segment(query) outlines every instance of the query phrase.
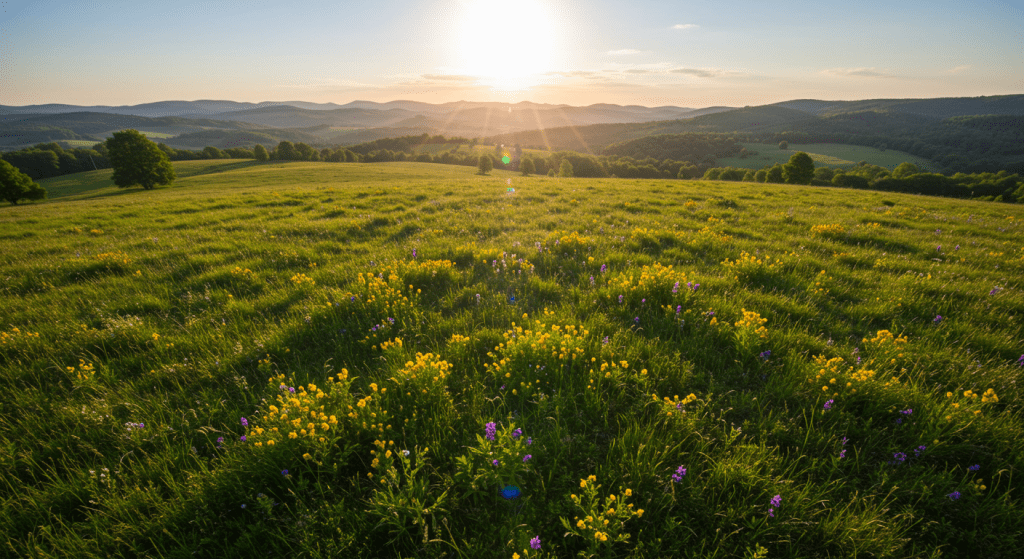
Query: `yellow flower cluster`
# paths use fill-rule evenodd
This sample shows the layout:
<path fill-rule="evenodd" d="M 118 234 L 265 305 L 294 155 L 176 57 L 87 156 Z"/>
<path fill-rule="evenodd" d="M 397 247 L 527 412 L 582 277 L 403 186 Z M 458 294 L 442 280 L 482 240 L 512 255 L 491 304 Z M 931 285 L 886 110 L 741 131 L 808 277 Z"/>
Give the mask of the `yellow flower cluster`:
<path fill-rule="evenodd" d="M 763 326 L 768 320 L 760 317 L 759 313 L 751 311 L 748 311 L 744 308 L 742 308 L 743 318 L 734 324 L 738 328 L 748 328 L 752 330 L 754 334 L 758 335 L 762 339 L 767 339 L 767 329 Z"/>
<path fill-rule="evenodd" d="M 811 231 L 813 235 L 829 238 L 834 238 L 842 236 L 846 231 L 842 225 L 836 224 L 824 224 L 822 225 L 818 225 L 812 226 Z"/>
<path fill-rule="evenodd" d="M 269 377 L 268 381 L 277 393 L 273 404 L 269 404 L 261 418 L 251 420 L 247 440 L 256 447 L 273 446 L 295 440 L 299 446 L 296 451 L 312 447 L 323 449 L 334 442 L 338 435 L 339 416 L 342 404 L 349 400 L 348 389 L 348 371 L 344 368 L 338 375 L 326 377 L 326 391 L 312 382 L 304 386 L 288 387 L 294 381 L 282 374 Z M 311 455 L 304 453 L 303 458 L 312 459 Z"/>
<path fill-rule="evenodd" d="M 646 265 L 639 269 L 631 268 L 615 275 L 608 281 L 608 297 L 614 304 L 618 304 L 618 296 L 623 294 L 625 303 L 632 305 L 639 305 L 645 298 L 651 305 L 666 305 L 671 303 L 679 297 L 684 297 L 691 291 L 687 285 L 688 279 L 684 272 L 676 270 L 671 265 L 666 267 L 659 263 L 651 265 Z"/>
<path fill-rule="evenodd" d="M 834 280 L 831 276 L 826 276 L 825 270 L 822 270 L 815 279 L 814 284 L 808 287 L 808 291 L 812 294 L 826 296 L 829 294 L 830 290 L 825 282 Z"/>
<path fill-rule="evenodd" d="M 461 334 L 453 334 L 449 341 L 450 344 L 466 342 L 470 341 L 471 339 L 470 337 L 459 335 Z"/>
<path fill-rule="evenodd" d="M 521 388 L 527 396 L 535 387 L 548 382 L 542 382 L 538 377 L 544 367 L 552 372 L 561 370 L 563 366 L 570 369 L 575 365 L 581 367 L 587 352 L 590 332 L 575 325 L 547 324 L 539 319 L 535 319 L 533 329 L 525 329 L 513 322 L 512 328 L 504 333 L 504 341 L 486 355 L 496 361 L 483 365 L 488 369 L 502 382 L 513 387 L 513 393 L 518 395 Z M 545 309 L 546 316 L 550 316 L 551 312 Z"/>
<path fill-rule="evenodd" d="M 72 367 L 65 367 L 69 375 L 75 372 L 77 380 L 84 382 L 89 381 L 93 379 L 96 371 L 92 362 L 87 363 L 82 359 L 80 359 L 78 368 Z"/>
<path fill-rule="evenodd" d="M 894 336 L 889 330 L 879 330 L 874 337 L 862 339 L 865 349 L 871 357 L 864 366 L 873 366 L 879 369 L 893 371 L 899 367 L 901 372 L 906 372 L 898 363 L 903 360 L 907 347 L 908 339 L 902 335 Z"/>
<path fill-rule="evenodd" d="M 233 276 L 240 277 L 244 279 L 249 281 L 253 281 L 257 279 L 256 274 L 251 270 L 247 268 L 243 269 L 236 266 L 231 272 Z"/>
<path fill-rule="evenodd" d="M 625 542 L 630 538 L 630 534 L 623 532 L 626 522 L 635 516 L 640 518 L 643 514 L 643 509 L 634 509 L 634 505 L 625 503 L 633 493 L 631 489 L 623 489 L 621 498 L 612 493 L 602 501 L 598 496 L 599 485 L 596 476 L 592 475 L 580 480 L 580 487 L 584 493 L 582 497 L 575 494 L 570 495 L 571 500 L 583 516 L 574 516 L 575 523 L 571 524 L 564 518 L 560 518 L 563 525 L 573 534 L 584 538 L 593 551 L 597 545 L 610 541 Z"/>
<path fill-rule="evenodd" d="M 546 237 L 545 244 L 550 251 L 564 255 L 577 254 L 585 252 L 593 241 L 590 237 L 580 235 L 576 232 L 553 231 Z M 557 240 L 557 245 L 554 244 Z"/>
<path fill-rule="evenodd" d="M 380 344 L 380 351 L 386 351 L 391 348 L 403 348 L 403 342 L 401 338 L 394 338 L 393 340 L 385 341 Z M 377 346 L 373 346 L 373 350 L 377 348 Z"/>
<path fill-rule="evenodd" d="M 381 314 L 385 316 L 397 316 L 403 313 L 413 313 L 417 296 L 421 291 L 410 284 L 404 283 L 399 275 L 397 268 L 389 266 L 377 275 L 369 273 L 361 273 L 357 274 L 355 291 L 358 295 L 358 303 L 364 306 L 371 314 Z M 354 294 L 345 293 L 344 298 L 350 299 Z M 407 289 L 408 295 L 402 294 Z"/>
<path fill-rule="evenodd" d="M 307 286 L 311 286 L 315 285 L 315 281 L 311 278 L 302 273 L 299 273 L 292 276 L 291 280 L 295 285 L 300 287 Z"/>
<path fill-rule="evenodd" d="M 39 333 L 27 332 L 22 332 L 18 327 L 14 327 L 9 331 L 4 331 L 0 332 L 0 345 L 6 345 L 10 343 L 12 345 L 20 340 L 27 339 L 39 339 Z"/>
<path fill-rule="evenodd" d="M 686 414 L 686 410 L 683 407 L 699 399 L 692 393 L 682 399 L 678 395 L 674 395 L 672 399 L 666 396 L 661 401 L 662 410 L 667 417 L 682 416 Z M 657 394 L 652 394 L 652 401 L 659 402 Z"/>

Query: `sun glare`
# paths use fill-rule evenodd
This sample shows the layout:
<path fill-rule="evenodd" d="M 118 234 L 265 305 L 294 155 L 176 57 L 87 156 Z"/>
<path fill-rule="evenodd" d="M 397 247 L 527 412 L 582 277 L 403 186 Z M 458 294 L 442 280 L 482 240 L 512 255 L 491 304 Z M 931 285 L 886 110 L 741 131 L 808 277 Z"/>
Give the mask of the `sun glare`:
<path fill-rule="evenodd" d="M 500 90 L 517 90 L 527 88 L 538 83 L 543 73 L 551 70 L 559 42 L 554 16 L 548 6 L 538 0 L 519 0 L 512 2 L 469 0 L 462 2 L 460 28 L 457 34 L 461 71 L 465 74 L 479 78 L 481 83 Z"/>

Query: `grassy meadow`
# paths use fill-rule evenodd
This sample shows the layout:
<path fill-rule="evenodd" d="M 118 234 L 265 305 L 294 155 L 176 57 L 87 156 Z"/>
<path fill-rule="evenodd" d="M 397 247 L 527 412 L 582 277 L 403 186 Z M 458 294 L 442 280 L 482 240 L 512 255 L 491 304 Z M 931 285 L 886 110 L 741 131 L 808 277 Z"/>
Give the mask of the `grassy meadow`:
<path fill-rule="evenodd" d="M 771 145 L 751 143 L 740 143 L 741 146 L 758 154 L 745 158 L 733 157 L 716 159 L 717 166 L 729 166 L 743 168 L 760 169 L 767 165 L 786 164 L 792 155 L 801 151 L 808 153 L 817 167 L 849 168 L 856 166 L 858 162 L 863 160 L 869 163 L 893 170 L 903 162 L 911 162 L 923 171 L 936 171 L 934 165 L 926 159 L 900 151 L 888 149 L 884 151 L 869 147 L 856 145 L 820 143 L 816 144 L 790 144 L 786 150 L 778 149 L 778 145 Z"/>
<path fill-rule="evenodd" d="M 51 200 L 0 209 L 0 447 L 0 554 L 12 557 L 696 557 L 1017 557 L 1024 542 L 1022 376 L 1024 360 L 1024 209 L 1012 205 L 806 186 L 667 180 L 525 178 L 504 170 L 477 177 L 473 168 L 417 163 L 350 164 L 219 160 L 176 162 L 175 185 L 150 191 L 112 187 L 107 170 L 42 180 Z"/>

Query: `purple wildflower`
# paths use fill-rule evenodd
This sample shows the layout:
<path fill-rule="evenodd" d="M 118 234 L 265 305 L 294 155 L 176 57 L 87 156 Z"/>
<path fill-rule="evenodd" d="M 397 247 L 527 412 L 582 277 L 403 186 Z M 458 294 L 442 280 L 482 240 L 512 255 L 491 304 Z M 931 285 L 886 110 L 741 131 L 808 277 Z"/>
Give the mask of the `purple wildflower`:
<path fill-rule="evenodd" d="M 513 439 L 517 439 L 521 436 L 522 432 L 522 428 L 516 428 L 512 433 L 512 435 Z"/>
<path fill-rule="evenodd" d="M 295 388 L 293 387 L 289 387 L 289 392 L 291 393 L 295 393 Z"/>
<path fill-rule="evenodd" d="M 531 539 L 530 544 L 532 549 L 536 550 L 540 550 L 541 548 L 541 542 L 539 536 L 535 536 L 535 537 Z"/>
<path fill-rule="evenodd" d="M 528 445 L 532 445 L 532 437 L 531 437 L 527 439 L 526 444 Z"/>
<path fill-rule="evenodd" d="M 609 337 L 607 336 L 605 336 L 602 341 L 602 344 L 607 344 L 609 341 Z M 1024 355 L 1022 355 L 1021 362 L 1024 363 Z"/>
<path fill-rule="evenodd" d="M 417 250 L 414 248 L 412 252 L 412 255 L 414 259 L 417 258 Z"/>
<path fill-rule="evenodd" d="M 925 445 L 921 445 L 914 450 L 915 456 L 915 457 L 919 457 L 921 453 L 925 451 L 926 450 L 926 446 Z"/>
<path fill-rule="evenodd" d="M 777 494 L 771 499 L 771 503 L 772 507 L 777 508 L 781 507 L 781 502 L 782 500 L 781 495 Z"/>
<path fill-rule="evenodd" d="M 640 318 L 635 316 L 634 323 L 638 325 L 640 320 Z"/>
<path fill-rule="evenodd" d="M 960 499 L 961 495 L 962 494 L 958 491 L 953 491 L 953 492 L 947 495 L 947 497 L 954 501 Z"/>
<path fill-rule="evenodd" d="M 495 458 L 492 462 L 493 466 L 497 466 L 499 465 L 499 461 L 496 459 Z"/>
<path fill-rule="evenodd" d="M 955 248 L 955 250 L 959 250 L 960 249 L 960 245 L 956 245 Z"/>
<path fill-rule="evenodd" d="M 281 475 L 287 477 L 289 476 L 289 471 L 286 469 L 285 469 L 281 471 Z"/>
<path fill-rule="evenodd" d="M 691 288 L 694 293 L 699 289 L 700 285 L 699 283 L 695 284 Z"/>
<path fill-rule="evenodd" d="M 846 453 L 846 449 L 843 449 L 840 454 L 839 457 L 839 459 L 843 459 L 844 458 Z"/>
<path fill-rule="evenodd" d="M 1002 289 L 1001 287 L 997 286 L 995 286 L 989 293 L 989 295 L 995 295 L 999 293 Z"/>
<path fill-rule="evenodd" d="M 1024 354 L 1022 354 L 1018 361 L 1018 366 L 1024 366 Z"/>
<path fill-rule="evenodd" d="M 224 440 L 224 437 L 218 437 L 216 442 L 220 445 L 223 444 Z"/>
<path fill-rule="evenodd" d="M 673 295 L 674 294 L 678 293 L 679 283 L 680 282 L 676 281 L 674 286 L 672 290 Z"/>
<path fill-rule="evenodd" d="M 902 410 L 898 413 L 900 413 L 904 415 L 911 415 L 913 412 L 913 410 L 908 408 L 907 410 Z"/>
<path fill-rule="evenodd" d="M 678 315 L 681 311 L 681 305 L 679 306 L 677 306 L 675 313 Z"/>
<path fill-rule="evenodd" d="M 523 461 L 524 463 L 531 459 L 532 457 L 532 455 L 528 454 L 523 457 Z"/>
<path fill-rule="evenodd" d="M 684 466 L 680 466 L 672 476 L 673 481 L 677 483 L 681 482 L 683 477 L 686 475 L 687 471 Z"/>
<path fill-rule="evenodd" d="M 937 247 L 937 252 L 941 252 L 942 248 L 941 244 L 940 246 L 939 244 Z"/>
<path fill-rule="evenodd" d="M 771 355 L 771 350 L 767 350 L 759 354 L 759 358 L 763 360 L 767 361 L 768 359 Z"/>
<path fill-rule="evenodd" d="M 980 464 L 976 464 L 969 467 L 968 470 L 973 472 L 976 471 L 980 470 Z"/>
<path fill-rule="evenodd" d="M 834 401 L 833 399 L 829 399 L 824 405 L 824 411 L 828 411 L 831 410 L 832 405 Z"/>
<path fill-rule="evenodd" d="M 894 460 L 892 463 L 898 463 L 902 464 L 906 459 L 907 457 L 905 453 L 901 452 L 898 452 L 893 454 Z"/>
<path fill-rule="evenodd" d="M 604 263 L 601 267 L 600 272 L 603 274 L 607 272 L 607 265 L 605 264 Z"/>
<path fill-rule="evenodd" d="M 618 300 L 621 305 L 623 302 L 624 296 L 620 294 Z"/>
<path fill-rule="evenodd" d="M 241 420 L 241 424 L 243 427 L 247 427 L 248 426 L 248 422 L 246 418 L 245 417 L 241 417 L 240 422 Z"/>
<path fill-rule="evenodd" d="M 496 424 L 493 422 L 488 422 L 485 427 L 485 434 L 486 438 L 492 441 L 495 441 L 496 428 Z"/>
<path fill-rule="evenodd" d="M 246 442 L 247 439 L 245 435 L 243 435 L 240 437 L 240 441 L 242 442 Z"/>
<path fill-rule="evenodd" d="M 590 276 L 590 286 L 593 287 L 595 286 L 595 280 L 593 276 Z"/>
<path fill-rule="evenodd" d="M 935 315 L 937 316 L 933 319 L 933 323 L 937 323 L 936 324 L 940 323 L 943 319 L 944 318 L 940 315 Z"/>

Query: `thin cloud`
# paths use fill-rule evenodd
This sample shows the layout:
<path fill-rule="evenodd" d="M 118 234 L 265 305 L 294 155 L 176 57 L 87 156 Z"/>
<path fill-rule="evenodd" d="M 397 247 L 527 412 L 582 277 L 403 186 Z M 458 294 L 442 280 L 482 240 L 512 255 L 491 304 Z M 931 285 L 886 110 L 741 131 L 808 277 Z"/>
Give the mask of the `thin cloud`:
<path fill-rule="evenodd" d="M 710 78 L 722 76 L 723 74 L 722 70 L 712 69 L 702 69 L 681 68 L 670 70 L 671 73 L 677 73 L 691 75 L 704 78 Z"/>
<path fill-rule="evenodd" d="M 834 68 L 822 70 L 823 74 L 838 76 L 868 77 L 887 78 L 894 78 L 896 76 L 875 70 L 874 68 Z"/>
<path fill-rule="evenodd" d="M 693 24 L 676 24 L 671 27 L 671 29 L 682 30 L 694 28 L 698 27 L 697 25 Z"/>
<path fill-rule="evenodd" d="M 971 68 L 971 66 L 969 65 L 962 65 L 950 69 L 946 71 L 946 73 L 953 74 L 959 73 L 967 70 Z"/>
<path fill-rule="evenodd" d="M 618 56 L 625 55 L 630 55 L 639 54 L 643 51 L 632 49 L 621 49 L 619 50 L 608 51 L 608 55 Z"/>
<path fill-rule="evenodd" d="M 624 73 L 634 74 L 647 74 L 654 73 L 650 70 L 644 69 L 628 69 L 624 71 L 626 72 Z"/>

